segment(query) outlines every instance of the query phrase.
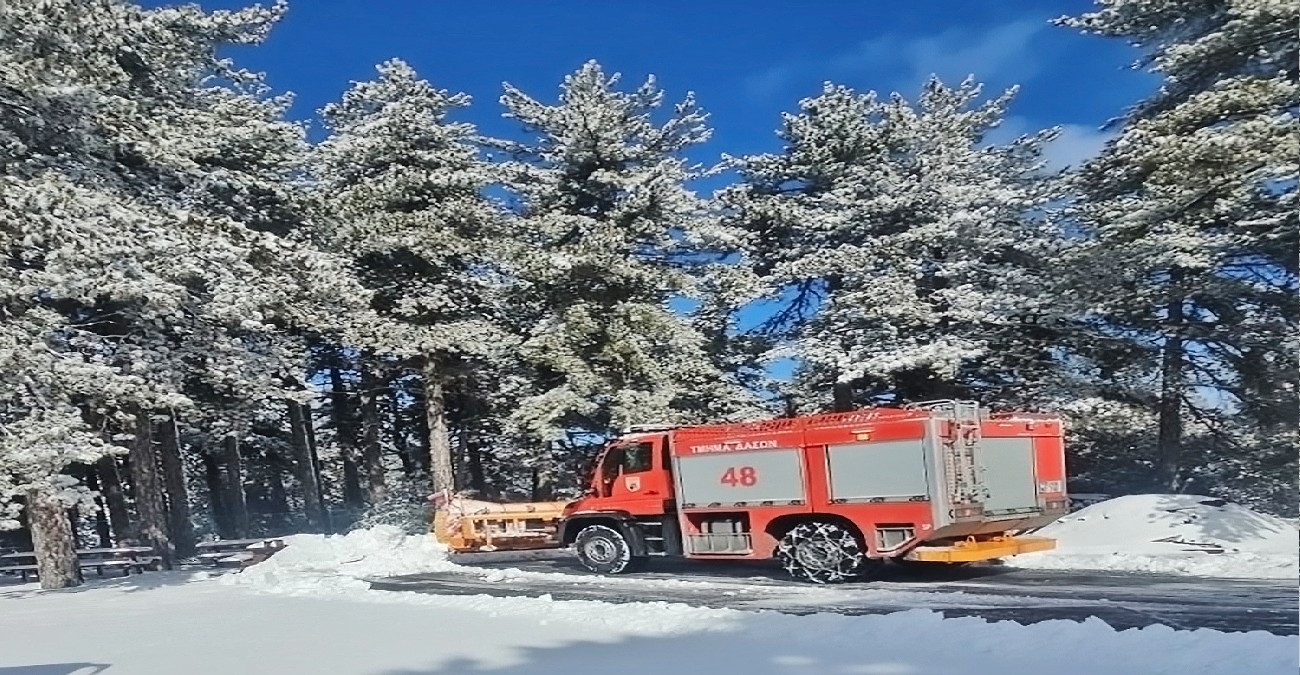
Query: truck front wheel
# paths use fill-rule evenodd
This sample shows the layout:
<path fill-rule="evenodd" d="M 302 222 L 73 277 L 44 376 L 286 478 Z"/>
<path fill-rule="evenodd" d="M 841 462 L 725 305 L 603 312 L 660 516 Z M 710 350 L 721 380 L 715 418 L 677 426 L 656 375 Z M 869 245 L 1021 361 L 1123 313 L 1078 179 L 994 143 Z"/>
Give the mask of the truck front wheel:
<path fill-rule="evenodd" d="M 582 529 L 577 535 L 574 541 L 574 547 L 580 562 L 590 571 L 600 574 L 617 574 L 635 571 L 643 567 L 647 559 L 643 556 L 634 556 L 630 545 L 623 533 L 615 528 L 604 525 L 591 525 Z"/>
<path fill-rule="evenodd" d="M 862 574 L 866 559 L 857 535 L 845 527 L 832 522 L 806 522 L 795 526 L 782 537 L 778 545 L 776 556 L 782 565 L 794 578 L 819 583 L 837 583 Z"/>

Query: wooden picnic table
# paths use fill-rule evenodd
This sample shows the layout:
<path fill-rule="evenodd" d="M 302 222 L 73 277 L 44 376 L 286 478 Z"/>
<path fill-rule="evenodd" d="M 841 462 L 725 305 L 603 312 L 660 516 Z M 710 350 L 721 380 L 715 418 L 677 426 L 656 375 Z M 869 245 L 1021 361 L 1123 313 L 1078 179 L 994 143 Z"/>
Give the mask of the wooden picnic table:
<path fill-rule="evenodd" d="M 283 545 L 282 539 L 278 537 L 267 537 L 265 538 L 233 539 L 234 540 L 219 540 L 208 542 L 202 542 L 196 545 L 199 550 L 240 550 L 255 546 L 260 547 L 272 547 L 278 545 Z"/>
<path fill-rule="evenodd" d="M 154 551 L 152 547 L 126 546 L 128 547 L 76 549 L 79 566 L 83 569 L 94 569 L 102 578 L 105 569 L 121 569 L 126 577 L 133 571 L 142 572 L 147 569 L 157 569 L 161 564 L 162 560 L 161 556 L 151 555 Z M 22 551 L 0 555 L 0 573 L 12 575 L 17 574 L 26 582 L 29 576 L 37 575 L 36 555 L 35 551 Z M 30 563 L 19 563 L 15 561 L 30 560 Z M 13 560 L 14 564 L 5 564 Z"/>
<path fill-rule="evenodd" d="M 197 545 L 199 552 L 195 558 L 215 566 L 244 567 L 264 560 L 283 548 L 285 544 L 281 538 L 273 537 L 227 540 L 219 540 L 211 542 L 204 542 Z"/>
<path fill-rule="evenodd" d="M 75 552 L 79 558 L 88 558 L 92 559 L 103 558 L 135 558 L 142 554 L 153 554 L 153 547 L 119 547 L 117 548 L 101 548 L 77 549 Z M 21 551 L 0 555 L 0 560 L 36 559 L 35 551 Z"/>
<path fill-rule="evenodd" d="M 145 546 L 127 546 L 123 547 L 103 548 L 95 548 L 79 549 L 76 551 L 79 555 L 84 554 L 105 554 L 128 553 L 152 553 L 154 548 Z"/>

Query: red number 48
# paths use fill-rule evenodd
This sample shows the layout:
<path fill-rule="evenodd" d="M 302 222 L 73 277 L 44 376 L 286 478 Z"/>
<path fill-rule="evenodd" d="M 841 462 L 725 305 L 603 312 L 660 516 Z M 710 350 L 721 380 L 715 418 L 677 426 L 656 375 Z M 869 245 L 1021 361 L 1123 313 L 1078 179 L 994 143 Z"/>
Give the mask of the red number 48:
<path fill-rule="evenodd" d="M 758 481 L 757 473 L 755 468 L 751 466 L 743 466 L 741 467 L 731 467 L 727 469 L 722 476 L 720 482 L 730 486 L 754 486 Z"/>

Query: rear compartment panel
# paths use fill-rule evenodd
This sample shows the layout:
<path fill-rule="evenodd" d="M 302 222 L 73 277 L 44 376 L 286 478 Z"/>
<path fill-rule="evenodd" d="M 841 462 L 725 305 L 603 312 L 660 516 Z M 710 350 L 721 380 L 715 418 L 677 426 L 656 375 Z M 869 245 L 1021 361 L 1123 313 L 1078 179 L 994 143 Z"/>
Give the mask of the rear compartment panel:
<path fill-rule="evenodd" d="M 860 443 L 830 446 L 827 450 L 827 464 L 830 498 L 834 503 L 849 503 L 863 501 L 906 501 L 916 498 L 925 499 L 929 493 L 929 481 L 923 444 L 920 439 Z"/>
<path fill-rule="evenodd" d="M 985 517 L 1003 519 L 1037 511 L 1039 507 L 1038 500 L 1033 439 L 1029 437 L 1005 438 L 983 437 L 975 450 L 980 477 L 987 494 L 983 501 Z"/>

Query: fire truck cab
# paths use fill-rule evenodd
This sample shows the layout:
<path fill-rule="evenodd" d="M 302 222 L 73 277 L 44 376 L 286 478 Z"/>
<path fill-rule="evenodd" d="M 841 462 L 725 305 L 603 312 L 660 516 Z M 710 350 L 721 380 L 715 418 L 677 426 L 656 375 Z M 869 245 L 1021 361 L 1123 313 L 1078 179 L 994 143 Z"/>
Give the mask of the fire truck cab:
<path fill-rule="evenodd" d="M 902 408 L 881 408 L 738 424 L 632 430 L 609 444 L 598 457 L 586 496 L 565 506 L 557 534 L 561 545 L 571 545 L 585 568 L 611 575 L 641 569 L 651 556 L 678 556 L 698 560 L 755 560 L 776 558 L 793 577 L 822 584 L 870 576 L 889 560 L 959 564 L 1054 548 L 1053 540 L 1025 535 L 1067 512 L 1062 424 L 1058 418 L 1034 414 L 986 414 L 974 402 L 945 401 Z"/>

